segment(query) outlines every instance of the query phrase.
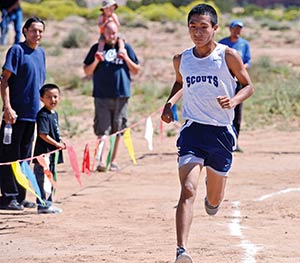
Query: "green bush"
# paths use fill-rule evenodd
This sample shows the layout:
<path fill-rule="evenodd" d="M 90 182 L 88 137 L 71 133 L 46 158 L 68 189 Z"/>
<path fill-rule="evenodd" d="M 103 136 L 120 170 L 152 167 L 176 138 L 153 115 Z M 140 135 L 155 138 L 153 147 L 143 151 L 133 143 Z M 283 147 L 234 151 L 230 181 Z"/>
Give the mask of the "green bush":
<path fill-rule="evenodd" d="M 37 16 L 42 19 L 45 19 L 52 18 L 50 14 L 49 16 L 49 11 L 42 6 L 35 4 L 24 3 L 26 2 L 22 3 L 22 7 L 24 15 L 28 17 L 33 16 Z"/>
<path fill-rule="evenodd" d="M 190 3 L 186 6 L 182 6 L 178 8 L 180 9 L 183 14 L 184 19 L 186 19 L 187 16 L 190 10 L 195 6 L 199 4 L 199 1 L 194 1 Z M 218 15 L 218 18 L 222 17 L 221 16 L 221 12 L 218 6 L 212 1 L 205 1 L 205 4 L 212 5 L 210 6 L 214 7 Z"/>
<path fill-rule="evenodd" d="M 220 11 L 228 13 L 231 13 L 233 8 L 236 3 L 236 0 L 226 0 L 228 1 L 220 0 L 215 0 L 214 2 L 216 6 L 220 9 Z"/>
<path fill-rule="evenodd" d="M 146 6 L 142 6 L 136 10 L 136 13 L 151 21 L 162 21 L 160 22 L 169 21 L 177 21 L 182 19 L 183 18 L 183 14 L 180 10 L 176 8 L 170 3 L 166 3 L 164 4 L 151 4 Z"/>
<path fill-rule="evenodd" d="M 261 13 L 263 12 L 263 8 L 252 4 L 251 4 L 244 6 L 244 10 L 243 15 L 248 16 L 253 16 L 255 12 L 256 13 Z"/>
<path fill-rule="evenodd" d="M 253 127 L 269 125 L 278 121 L 279 119 L 287 124 L 294 117 L 300 117 L 300 75 L 296 71 L 289 67 L 278 64 L 273 61 L 268 57 L 261 57 L 258 61 L 254 62 L 249 70 L 255 89 L 254 95 L 248 99 L 245 103 L 244 118 L 246 121 L 248 127 Z"/>
<path fill-rule="evenodd" d="M 136 13 L 129 8 L 130 7 L 124 6 L 120 6 L 117 10 L 116 12 L 118 15 L 120 19 L 121 24 L 124 25 L 129 25 L 133 23 L 139 19 L 139 18 Z"/>
<path fill-rule="evenodd" d="M 144 1 L 129 0 L 126 6 L 121 6 L 117 9 L 117 13 L 123 18 L 123 23 L 127 24 L 140 24 L 143 18 L 152 21 L 180 21 L 184 20 L 187 14 L 195 5 L 199 4 L 199 1 L 183 0 L 142 0 Z M 25 16 L 37 16 L 44 19 L 62 20 L 71 15 L 76 15 L 91 19 L 96 19 L 99 15 L 99 6 L 92 9 L 87 9 L 84 0 L 38 0 L 32 1 L 27 0 L 22 2 L 22 6 Z M 279 8 L 269 9 L 264 9 L 255 5 L 246 5 L 243 9 L 242 16 L 252 16 L 261 19 L 267 18 L 278 21 L 295 21 L 300 19 L 300 9 L 293 7 L 286 9 Z M 217 0 L 215 1 L 201 1 L 205 3 L 212 5 L 217 11 L 219 18 L 221 19 L 221 9 L 225 12 L 230 12 L 236 0 L 230 0 L 225 3 L 221 0 Z"/>
<path fill-rule="evenodd" d="M 283 13 L 282 20 L 285 21 L 295 21 L 300 19 L 300 11 L 298 7 L 298 9 L 294 8 L 296 9 L 291 9 L 285 10 L 287 11 Z"/>
<path fill-rule="evenodd" d="M 170 87 L 165 85 L 165 84 L 155 80 L 150 80 L 146 82 L 141 84 L 135 84 L 133 85 L 131 101 L 130 103 L 131 105 L 130 111 L 137 113 L 137 112 L 142 113 L 150 113 L 157 109 L 163 105 L 164 105 L 165 101 L 168 96 L 170 91 Z"/>
<path fill-rule="evenodd" d="M 286 9 L 282 8 L 264 9 L 254 5 L 249 5 L 245 6 L 244 11 L 241 15 L 248 16 L 253 16 L 254 18 L 265 19 L 267 18 L 272 20 L 279 21 L 295 21 L 299 20 L 300 16 L 300 12 L 299 8 L 290 8 Z"/>
<path fill-rule="evenodd" d="M 141 5 L 141 2 L 134 0 L 128 0 L 126 3 L 126 5 L 129 9 L 134 10 L 138 9 Z"/>
<path fill-rule="evenodd" d="M 91 11 L 86 8 L 79 7 L 74 1 L 70 0 L 45 0 L 38 4 L 29 3 L 23 2 L 22 4 L 22 8 L 25 15 L 26 16 L 37 16 L 43 19 L 47 19 L 62 20 L 68 16 L 73 15 L 77 15 L 85 17 L 89 17 L 88 16 L 90 12 Z"/>
<path fill-rule="evenodd" d="M 65 48 L 76 48 L 83 47 L 89 44 L 89 40 L 86 35 L 86 32 L 79 28 L 73 28 L 69 33 L 65 39 L 63 41 L 62 46 Z"/>

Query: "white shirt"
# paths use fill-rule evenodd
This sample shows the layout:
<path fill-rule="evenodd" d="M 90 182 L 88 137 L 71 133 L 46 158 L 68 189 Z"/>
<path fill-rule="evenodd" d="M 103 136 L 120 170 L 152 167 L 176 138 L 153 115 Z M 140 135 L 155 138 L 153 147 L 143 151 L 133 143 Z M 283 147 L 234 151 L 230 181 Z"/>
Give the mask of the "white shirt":
<path fill-rule="evenodd" d="M 224 126 L 231 125 L 234 117 L 234 109 L 222 109 L 217 100 L 217 96 L 227 96 L 231 98 L 235 95 L 235 90 L 237 85 L 235 80 L 229 70 L 225 60 L 225 52 L 226 46 L 219 43 L 209 56 L 202 58 L 197 58 L 193 53 L 193 47 L 182 52 L 181 61 L 179 69 L 183 79 L 183 110 L 182 114 L 184 119 L 192 120 L 199 123 L 217 126 Z"/>

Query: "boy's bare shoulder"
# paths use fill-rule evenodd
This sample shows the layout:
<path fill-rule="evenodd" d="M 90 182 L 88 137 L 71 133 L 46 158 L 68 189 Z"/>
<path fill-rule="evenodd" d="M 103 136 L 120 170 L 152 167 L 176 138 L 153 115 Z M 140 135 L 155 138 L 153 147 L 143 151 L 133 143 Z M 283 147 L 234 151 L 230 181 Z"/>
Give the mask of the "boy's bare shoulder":
<path fill-rule="evenodd" d="M 226 47 L 225 52 L 226 57 L 233 58 L 239 56 L 239 55 L 238 51 L 232 48 L 228 47 Z"/>
<path fill-rule="evenodd" d="M 182 53 L 177 53 L 179 54 L 175 54 L 173 57 L 173 61 L 180 61 L 181 59 Z"/>

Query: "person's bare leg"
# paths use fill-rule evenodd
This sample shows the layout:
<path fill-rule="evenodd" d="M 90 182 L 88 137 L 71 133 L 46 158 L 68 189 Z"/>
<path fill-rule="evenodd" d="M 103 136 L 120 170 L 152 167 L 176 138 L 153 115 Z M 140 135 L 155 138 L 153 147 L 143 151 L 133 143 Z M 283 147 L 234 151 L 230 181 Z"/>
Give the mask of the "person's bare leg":
<path fill-rule="evenodd" d="M 176 222 L 177 244 L 178 247 L 186 247 L 189 231 L 192 223 L 193 213 L 193 205 L 196 197 L 199 178 L 202 167 L 199 168 L 199 164 L 193 163 L 187 164 L 179 168 L 179 174 L 181 185 L 181 193 L 176 212 Z"/>
<path fill-rule="evenodd" d="M 105 39 L 100 37 L 98 44 L 98 48 L 96 53 L 95 56 L 95 57 L 101 61 L 104 61 L 104 53 L 103 55 L 105 43 Z"/>
<path fill-rule="evenodd" d="M 123 39 L 119 37 L 118 39 L 119 53 L 123 53 L 126 52 L 125 46 L 125 42 L 124 39 Z"/>
<path fill-rule="evenodd" d="M 226 184 L 227 177 L 225 176 L 221 176 L 211 169 L 207 168 L 206 188 L 207 192 L 206 199 L 209 205 L 213 207 L 218 207 L 221 203 L 224 197 L 225 188 Z"/>
<path fill-rule="evenodd" d="M 103 172 L 105 171 L 106 163 L 107 158 L 109 149 L 109 136 L 105 136 L 106 135 L 102 136 L 98 136 L 99 142 L 100 140 L 99 146 L 103 143 L 102 151 L 99 157 L 99 162 L 97 166 L 97 170 Z"/>
<path fill-rule="evenodd" d="M 116 135 L 115 143 L 113 152 L 112 154 L 111 163 L 116 163 L 116 160 L 118 151 L 120 138 L 121 136 Z"/>
<path fill-rule="evenodd" d="M 104 37 L 100 37 L 98 44 L 98 47 L 97 51 L 99 52 L 103 52 L 104 51 L 105 41 Z"/>

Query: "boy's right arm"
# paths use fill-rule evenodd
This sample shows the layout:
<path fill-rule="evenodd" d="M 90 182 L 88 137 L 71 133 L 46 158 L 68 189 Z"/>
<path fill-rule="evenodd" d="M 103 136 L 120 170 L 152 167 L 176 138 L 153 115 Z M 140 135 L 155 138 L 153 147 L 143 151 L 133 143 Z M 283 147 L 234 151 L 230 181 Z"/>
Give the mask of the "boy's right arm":
<path fill-rule="evenodd" d="M 98 26 L 101 27 L 104 23 L 103 22 L 104 18 L 103 20 L 103 15 L 101 15 L 103 14 L 99 15 L 98 20 Z"/>
<path fill-rule="evenodd" d="M 173 114 L 171 109 L 174 104 L 180 99 L 182 95 L 182 91 L 183 83 L 182 76 L 179 70 L 180 63 L 181 59 L 181 54 L 179 54 L 174 56 L 173 60 L 173 64 L 175 72 L 176 78 L 174 83 L 170 94 L 165 105 L 162 113 L 161 118 L 164 122 L 169 123 L 174 120 L 173 118 Z"/>

